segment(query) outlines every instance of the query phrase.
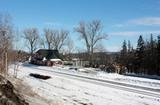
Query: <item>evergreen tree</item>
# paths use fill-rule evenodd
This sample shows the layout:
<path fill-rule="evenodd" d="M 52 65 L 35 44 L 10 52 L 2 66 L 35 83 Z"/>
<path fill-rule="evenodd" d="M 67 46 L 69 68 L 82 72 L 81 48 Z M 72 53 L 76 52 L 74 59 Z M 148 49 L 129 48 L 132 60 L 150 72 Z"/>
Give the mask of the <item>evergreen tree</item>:
<path fill-rule="evenodd" d="M 150 44 L 151 52 L 153 55 L 154 44 L 153 35 L 151 33 L 150 40 Z"/>
<path fill-rule="evenodd" d="M 157 61 L 158 59 L 157 66 L 157 75 L 159 75 L 160 77 L 160 34 L 158 37 L 157 50 Z"/>
<path fill-rule="evenodd" d="M 130 40 L 128 40 L 128 53 L 130 53 L 132 49 L 131 46 Z"/>
<path fill-rule="evenodd" d="M 145 46 L 144 45 L 144 41 L 142 35 L 140 35 L 137 43 L 136 56 L 136 69 L 137 69 L 136 73 L 142 73 L 144 69 L 144 50 Z"/>
<path fill-rule="evenodd" d="M 138 40 L 137 49 L 139 51 L 144 51 L 144 41 L 142 35 L 140 35 Z"/>
<path fill-rule="evenodd" d="M 156 59 L 155 46 L 155 42 L 153 38 L 153 36 L 151 33 L 150 39 L 150 43 L 149 56 L 150 59 L 146 61 L 148 61 L 148 64 L 147 64 L 149 71 L 148 69 L 149 72 L 148 73 L 152 75 L 156 73 L 155 72 L 154 70 L 156 69 Z"/>
<path fill-rule="evenodd" d="M 122 55 L 126 55 L 127 53 L 127 47 L 126 40 L 124 40 L 122 47 L 121 55 L 122 53 Z"/>
<path fill-rule="evenodd" d="M 151 33 L 150 37 L 150 41 L 146 41 L 145 43 L 145 47 L 144 56 L 145 54 L 144 59 L 144 64 L 145 74 L 151 74 L 149 75 L 154 74 L 154 70 L 152 69 L 155 69 L 155 65 L 156 67 L 155 62 L 156 61 L 154 55 L 155 55 L 154 52 L 155 52 L 154 49 L 154 43 L 153 36 Z"/>
<path fill-rule="evenodd" d="M 127 57 L 127 44 L 125 39 L 122 46 L 122 48 L 120 56 L 120 63 L 124 66 L 126 67 L 128 62 Z M 125 71 L 123 69 L 122 71 L 122 67 L 120 73 L 121 71 L 121 73 Z"/>
<path fill-rule="evenodd" d="M 133 67 L 135 66 L 133 65 L 134 59 L 134 52 L 133 45 L 132 47 L 129 39 L 128 42 L 128 48 L 127 59 L 127 63 L 126 67 L 127 67 L 129 73 L 132 73 L 134 69 Z"/>

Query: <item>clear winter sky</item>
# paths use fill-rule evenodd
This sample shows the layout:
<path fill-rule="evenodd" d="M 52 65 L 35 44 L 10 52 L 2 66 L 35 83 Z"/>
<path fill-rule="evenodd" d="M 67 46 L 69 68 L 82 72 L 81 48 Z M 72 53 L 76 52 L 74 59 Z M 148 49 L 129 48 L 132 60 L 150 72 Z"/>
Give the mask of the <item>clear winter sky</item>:
<path fill-rule="evenodd" d="M 77 33 L 73 31 L 73 28 L 78 25 L 79 21 L 84 21 L 89 22 L 96 19 L 100 19 L 104 27 L 102 30 L 108 34 L 108 40 L 103 41 L 104 47 L 109 51 L 116 51 L 120 50 L 123 40 L 131 40 L 131 42 L 136 48 L 136 43 L 139 35 L 142 34 L 145 40 L 150 37 L 150 33 L 153 33 L 155 39 L 157 35 L 160 34 L 160 0 L 0 0 L 0 12 L 4 13 L 5 12 L 9 13 L 12 16 L 15 27 L 21 30 L 25 28 L 36 27 L 42 32 L 43 28 L 47 27 L 56 28 L 61 28 L 68 29 L 72 38 L 77 47 L 81 49 L 85 49 L 81 43 L 79 42 L 79 38 Z"/>

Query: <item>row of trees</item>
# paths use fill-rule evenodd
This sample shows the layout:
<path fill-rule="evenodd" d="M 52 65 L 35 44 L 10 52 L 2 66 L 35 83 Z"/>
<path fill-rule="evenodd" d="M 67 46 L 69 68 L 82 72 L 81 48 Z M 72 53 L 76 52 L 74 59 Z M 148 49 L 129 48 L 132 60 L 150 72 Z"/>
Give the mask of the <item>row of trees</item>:
<path fill-rule="evenodd" d="M 69 31 L 63 29 L 59 30 L 55 29 L 44 29 L 44 34 L 45 38 L 40 38 L 40 33 L 39 35 L 38 29 L 34 28 L 29 28 L 31 29 L 26 29 L 23 31 L 24 37 L 24 39 L 26 39 L 29 50 L 30 48 L 31 56 L 37 48 L 37 45 L 40 45 L 44 47 L 44 49 L 46 45 L 48 48 L 49 49 L 53 49 L 60 50 L 65 46 L 67 46 L 70 51 L 73 45 L 73 44 L 69 36 Z M 102 27 L 103 29 L 101 22 L 99 20 L 95 20 L 93 21 L 88 23 L 82 22 L 80 22 L 76 28 L 73 29 L 78 33 L 79 33 L 80 37 L 85 43 L 86 49 L 87 49 L 88 59 L 90 62 L 91 65 L 93 62 L 93 55 L 97 44 L 102 40 L 107 38 L 107 35 L 104 33 L 102 33 Z"/>
<path fill-rule="evenodd" d="M 117 57 L 116 62 L 127 67 L 128 68 L 128 72 L 136 73 L 151 74 L 156 74 L 160 75 L 160 35 L 157 39 L 153 39 L 153 38 L 152 34 L 149 41 L 144 41 L 142 36 L 139 37 L 137 44 L 137 48 L 135 49 L 134 49 L 131 44 L 129 40 L 128 43 L 125 40 L 123 43 L 122 49 L 120 53 Z M 31 56 L 35 51 L 35 50 L 41 46 L 41 48 L 55 49 L 60 50 L 64 47 L 68 46 L 68 52 L 70 52 L 73 47 L 73 42 L 70 38 L 69 31 L 62 29 L 61 30 L 57 29 L 47 28 L 43 30 L 43 35 L 40 34 L 37 28 L 29 28 L 23 30 L 23 38 L 26 40 L 27 44 L 26 44 L 30 51 Z M 104 64 L 104 66 L 106 61 L 107 63 L 108 56 L 105 52 L 100 49 L 98 50 L 102 53 L 95 53 L 97 50 L 97 46 L 103 49 L 103 46 L 99 46 L 100 42 L 107 39 L 107 34 L 103 32 L 103 27 L 100 21 L 98 20 L 94 20 L 92 21 L 87 23 L 83 22 L 80 22 L 74 29 L 74 31 L 78 33 L 82 41 L 83 40 L 84 41 L 86 49 L 85 57 L 87 57 L 86 60 L 88 60 L 90 65 L 97 64 Z M 7 71 L 7 66 L 9 59 L 7 58 L 13 58 L 15 60 L 16 55 L 14 56 L 15 57 L 9 55 L 11 51 L 13 55 L 13 51 L 12 46 L 14 45 L 13 41 L 14 41 L 17 35 L 13 29 L 13 26 L 10 20 L 10 16 L 8 15 L 0 15 L 0 59 L 1 57 L 0 62 L 1 72 L 4 71 L 2 70 Z M 100 62 L 104 60 L 104 62 L 100 63 Z M 43 38 L 41 37 L 44 36 Z M 100 56 L 103 55 L 105 56 Z M 106 58 L 105 60 L 103 59 Z M 112 59 L 111 57 L 110 60 Z"/>
<path fill-rule="evenodd" d="M 61 49 L 66 48 L 68 53 L 72 53 L 72 51 L 74 44 L 72 39 L 71 38 L 68 30 L 60 29 L 49 28 L 45 28 L 43 31 L 43 35 L 37 28 L 29 28 L 22 30 L 22 33 L 18 32 L 20 31 L 15 31 L 15 30 L 11 21 L 11 16 L 7 14 L 0 14 L 0 61 L 1 72 L 3 71 L 7 71 L 7 68 L 9 60 L 8 58 L 10 58 L 13 60 L 11 61 L 16 61 L 18 58 L 19 51 L 16 51 L 20 44 L 19 41 L 25 39 L 26 45 L 22 48 L 27 47 L 28 47 L 31 55 L 39 48 L 55 49 L 57 50 L 64 51 Z M 93 64 L 93 60 L 95 62 L 94 52 L 98 50 L 97 47 L 98 46 L 100 45 L 101 40 L 106 40 L 107 36 L 104 32 L 103 34 L 103 28 L 102 24 L 100 20 L 94 20 L 92 21 L 87 23 L 85 22 L 81 22 L 74 28 L 74 32 L 76 32 L 80 37 L 83 42 L 82 43 L 84 42 L 84 47 L 86 47 L 86 51 L 83 52 L 87 52 L 87 59 L 85 60 L 88 60 L 90 64 Z M 14 51 L 14 55 L 13 57 L 13 53 Z M 79 48 L 78 51 L 76 52 L 79 52 Z M 100 48 L 102 47 L 101 45 Z M 21 50 L 23 49 L 18 49 Z M 14 46 L 14 50 L 13 48 Z"/>
<path fill-rule="evenodd" d="M 40 38 L 40 35 L 37 28 L 28 28 L 30 29 L 26 29 L 22 32 L 24 33 L 24 38 L 27 42 L 26 46 L 27 44 L 27 46 L 30 50 L 31 56 L 37 48 L 41 46 L 41 47 L 46 48 L 47 45 L 48 49 L 53 49 L 60 50 L 65 44 L 68 37 L 69 32 L 65 30 L 60 30 L 48 29 L 44 29 L 44 33 L 45 39 Z"/>
<path fill-rule="evenodd" d="M 131 46 L 130 41 L 128 41 L 128 46 L 125 40 L 123 43 L 123 44 L 121 52 L 119 56 L 118 57 L 117 62 L 127 67 L 129 73 L 138 73 L 143 74 L 156 75 L 160 75 L 160 35 L 156 38 L 158 39 L 153 39 L 153 35 L 151 33 L 150 40 L 145 42 L 141 34 L 137 42 L 137 48 L 135 49 Z"/>

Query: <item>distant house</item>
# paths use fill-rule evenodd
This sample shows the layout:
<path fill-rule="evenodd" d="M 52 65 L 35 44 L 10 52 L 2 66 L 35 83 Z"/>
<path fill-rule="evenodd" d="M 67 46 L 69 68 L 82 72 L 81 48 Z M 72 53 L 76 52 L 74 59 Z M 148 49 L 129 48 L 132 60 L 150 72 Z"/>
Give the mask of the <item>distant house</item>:
<path fill-rule="evenodd" d="M 73 61 L 73 65 L 76 66 L 85 66 L 89 65 L 89 61 L 82 60 L 78 58 L 73 58 L 72 61 Z"/>
<path fill-rule="evenodd" d="M 42 49 L 38 50 L 32 57 L 31 56 L 30 63 L 40 65 L 44 65 L 51 66 L 59 64 L 62 64 L 63 63 L 61 58 L 60 57 L 58 50 L 51 50 L 45 49 Z"/>

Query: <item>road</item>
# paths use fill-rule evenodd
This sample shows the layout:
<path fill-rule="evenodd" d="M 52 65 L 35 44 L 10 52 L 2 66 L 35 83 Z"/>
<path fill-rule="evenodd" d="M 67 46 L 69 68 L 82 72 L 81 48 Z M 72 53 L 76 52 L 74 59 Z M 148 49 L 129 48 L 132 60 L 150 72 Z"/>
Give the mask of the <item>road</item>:
<path fill-rule="evenodd" d="M 76 74 L 74 74 L 70 72 L 66 73 L 68 72 L 63 72 L 59 70 L 60 71 L 55 70 L 51 70 L 46 68 L 43 68 L 31 67 L 37 70 L 43 71 L 44 73 L 44 71 L 52 73 L 54 75 L 55 75 L 71 79 L 75 79 L 81 81 L 91 83 L 98 85 L 100 85 L 116 89 L 119 89 L 124 91 L 136 93 L 147 96 L 151 97 L 160 98 L 160 90 L 158 89 L 154 89 L 146 87 L 137 86 L 129 84 L 121 83 L 113 81 L 107 80 L 98 79 L 88 76 Z"/>

